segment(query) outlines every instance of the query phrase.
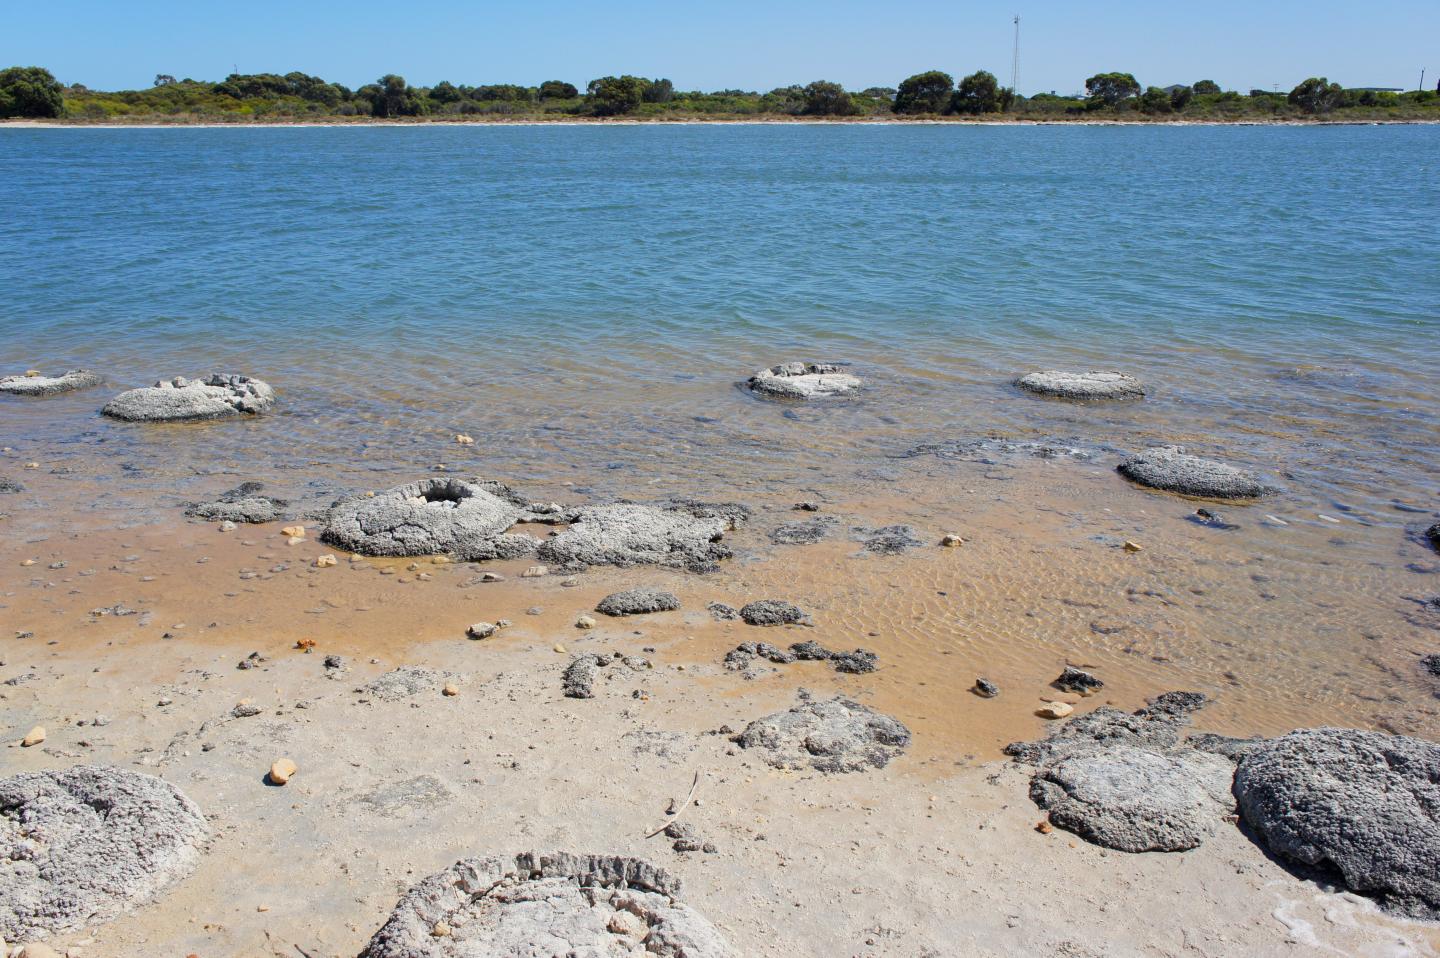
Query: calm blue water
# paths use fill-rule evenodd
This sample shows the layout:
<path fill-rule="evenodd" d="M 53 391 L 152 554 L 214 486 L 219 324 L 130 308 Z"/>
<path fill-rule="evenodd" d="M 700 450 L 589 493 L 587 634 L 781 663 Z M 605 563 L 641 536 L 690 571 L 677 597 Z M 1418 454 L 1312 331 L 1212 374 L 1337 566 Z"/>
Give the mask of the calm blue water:
<path fill-rule="evenodd" d="M 1316 500 L 1434 496 L 1433 453 L 1440 426 L 1440 127 L 1255 128 L 622 126 L 0 131 L 0 369 L 88 367 L 105 371 L 118 387 L 217 369 L 259 375 L 283 391 L 282 410 L 267 423 L 195 434 L 186 456 L 416 468 L 435 459 L 434 437 L 469 431 L 495 474 L 556 478 L 604 468 L 631 483 L 722 484 L 740 453 L 756 476 L 780 478 L 841 454 L 875 462 L 919 439 L 969 435 L 1072 436 L 1123 447 L 1174 437 L 1247 463 L 1295 471 Z M 45 403 L 0 402 L 0 430 L 28 447 L 84 445 L 127 461 L 175 457 L 174 433 L 106 424 L 92 415 L 111 390 Z M 849 360 L 874 386 L 861 401 L 793 412 L 747 398 L 733 385 L 760 366 L 791 358 Z M 1139 406 L 1091 410 L 1015 397 L 1005 383 L 1028 368 L 1123 367 L 1154 383 L 1154 397 Z"/>

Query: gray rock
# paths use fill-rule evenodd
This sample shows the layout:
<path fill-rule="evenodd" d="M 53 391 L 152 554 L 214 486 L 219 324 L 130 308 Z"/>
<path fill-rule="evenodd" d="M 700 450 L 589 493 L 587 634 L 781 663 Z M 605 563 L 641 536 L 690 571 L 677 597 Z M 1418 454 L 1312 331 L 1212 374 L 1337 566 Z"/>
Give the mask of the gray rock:
<path fill-rule="evenodd" d="M 1125 460 L 1116 468 L 1122 475 L 1140 485 L 1190 496 L 1224 499 L 1257 498 L 1273 493 L 1274 489 L 1256 475 L 1221 462 L 1185 454 L 1181 447 L 1154 447 Z"/>
<path fill-rule="evenodd" d="M 13 494 L 23 492 L 25 488 L 23 484 L 18 481 L 6 477 L 0 476 L 0 494 Z"/>
<path fill-rule="evenodd" d="M 182 377 L 125 392 L 117 396 L 101 409 L 103 415 L 126 421 L 146 422 L 211 420 L 262 413 L 274 404 L 274 390 L 265 382 L 242 375 L 213 374 L 205 380 L 188 381 Z"/>
<path fill-rule="evenodd" d="M 1201 752 L 1173 754 L 1127 745 L 1093 746 L 1070 753 L 1039 768 L 1031 782 L 1031 799 L 1048 813 L 1051 822 L 1103 847 L 1134 853 L 1149 851 L 1180 851 L 1196 847 L 1211 834 L 1233 806 L 1228 793 L 1233 767 L 1225 758 Z"/>
<path fill-rule="evenodd" d="M 1435 523 L 1426 529 L 1424 535 L 1434 549 L 1440 553 L 1440 523 Z"/>
<path fill-rule="evenodd" d="M 752 601 L 740 609 L 739 614 L 742 620 L 753 626 L 771 626 L 800 623 L 806 619 L 806 614 L 793 604 L 779 600 L 767 600 Z"/>
<path fill-rule="evenodd" d="M 264 484 L 257 482 L 246 482 L 235 488 L 224 493 L 214 501 L 196 504 L 186 510 L 188 515 L 209 520 L 253 523 L 275 522 L 284 516 L 284 511 L 289 505 L 288 501 L 261 494 Z"/>
<path fill-rule="evenodd" d="M 1429 674 L 1440 679 L 1440 653 L 1426 655 L 1420 659 L 1420 663 L 1422 668 L 1426 670 Z"/>
<path fill-rule="evenodd" d="M 664 833 L 667 837 L 673 840 L 672 849 L 678 852 L 687 852 L 704 851 L 712 854 L 716 849 L 715 845 L 705 840 L 696 828 L 691 824 L 680 821 L 672 821 L 666 826 Z"/>
<path fill-rule="evenodd" d="M 751 377 L 748 384 L 752 390 L 763 395 L 781 398 L 805 400 L 849 393 L 857 389 L 863 384 L 859 378 L 841 371 L 840 365 L 825 363 L 788 362 L 761 370 Z"/>
<path fill-rule="evenodd" d="M 894 525 L 874 529 L 865 534 L 862 541 L 867 551 L 882 555 L 897 555 L 924 543 L 917 537 L 913 528 L 907 525 Z"/>
<path fill-rule="evenodd" d="M 1104 686 L 1104 682 L 1089 672 L 1070 666 L 1066 666 L 1062 673 L 1052 684 L 1060 690 L 1076 693 L 1087 694 Z"/>
<path fill-rule="evenodd" d="M 812 544 L 828 538 L 838 524 L 838 520 L 830 517 L 819 517 L 819 518 L 783 524 L 770 532 L 769 537 L 773 543 L 783 545 Z"/>
<path fill-rule="evenodd" d="M 978 677 L 971 689 L 972 693 L 983 698 L 993 698 L 999 695 L 999 690 L 995 683 L 983 677 Z"/>
<path fill-rule="evenodd" d="M 736 502 L 714 502 L 674 496 L 665 503 L 666 508 L 682 511 L 700 519 L 713 519 L 717 518 L 725 520 L 731 528 L 736 528 L 748 521 L 752 515 L 752 510 L 746 505 Z"/>
<path fill-rule="evenodd" d="M 1349 729 L 1317 728 L 1298 730 L 1252 748 L 1236 769 L 1234 789 L 1244 821 L 1280 856 L 1305 865 L 1334 867 L 1351 890 L 1378 898 L 1387 910 L 1414 917 L 1440 920 L 1440 750 L 1440 745 L 1409 737 Z"/>
<path fill-rule="evenodd" d="M 718 602 L 709 602 L 706 607 L 715 619 L 719 621 L 733 621 L 739 617 L 739 611 L 726 604 Z"/>
<path fill-rule="evenodd" d="M 394 557 L 447 554 L 466 561 L 519 557 L 533 552 L 539 542 L 527 535 L 506 532 L 526 515 L 525 510 L 474 483 L 457 478 L 438 477 L 405 484 L 370 497 L 354 496 L 337 501 L 329 510 L 321 539 L 326 543 L 362 555 Z"/>
<path fill-rule="evenodd" d="M 856 649 L 849 652 L 832 652 L 829 659 L 836 671 L 849 674 L 867 674 L 875 671 L 877 667 L 878 657 L 875 653 L 862 649 Z"/>
<path fill-rule="evenodd" d="M 679 610 L 680 606 L 678 597 L 669 592 L 651 588 L 643 588 L 613 593 L 604 598 L 596 605 L 596 611 L 614 617 Z"/>
<path fill-rule="evenodd" d="M 790 646 L 790 650 L 797 659 L 807 661 L 818 661 L 829 660 L 834 653 L 812 640 L 794 643 Z"/>
<path fill-rule="evenodd" d="M 419 694 L 439 690 L 447 680 L 458 678 L 456 673 L 415 666 L 402 666 L 379 676 L 357 691 L 383 701 L 398 701 Z"/>
<path fill-rule="evenodd" d="M 680 958 L 736 958 L 736 953 L 706 918 L 679 901 L 679 880 L 640 859 L 558 853 L 549 855 L 523 854 L 513 859 L 467 858 L 413 886 L 402 898 L 383 927 L 372 938 L 359 958 L 516 958 L 520 956 L 572 956 L 588 958 L 624 958 L 638 954 Z M 454 932 L 437 936 L 436 927 L 443 924 Z"/>
<path fill-rule="evenodd" d="M 1173 749 L 1179 742 L 1181 733 L 1189 723 L 1189 716 L 1208 702 L 1204 694 L 1192 692 L 1167 692 L 1151 700 L 1147 706 L 1133 713 L 1105 706 L 1050 727 L 1046 738 L 1036 742 L 1018 742 L 1007 745 L 1003 751 L 1024 763 L 1039 764 L 1081 745 L 1131 745 L 1158 750 Z"/>
<path fill-rule="evenodd" d="M 1236 764 L 1255 747 L 1267 740 L 1258 737 L 1242 738 L 1221 735 L 1214 733 L 1196 733 L 1187 736 L 1183 743 L 1185 747 L 1222 756 Z"/>
<path fill-rule="evenodd" d="M 720 560 L 730 558 L 731 552 L 720 540 L 733 523 L 724 517 L 699 517 L 678 507 L 667 509 L 635 504 L 614 504 L 580 508 L 568 514 L 569 527 L 543 543 L 539 550 L 540 560 L 569 569 L 608 565 L 627 566 L 654 564 L 684 568 L 694 572 L 714 571 Z"/>
<path fill-rule="evenodd" d="M 204 817 L 188 797 L 162 779 L 112 767 L 80 765 L 57 771 L 26 773 L 0 781 L 0 939 L 11 942 L 43 938 L 52 933 L 75 930 L 112 919 L 155 898 L 194 869 L 209 831 Z"/>
<path fill-rule="evenodd" d="M 1145 388 L 1139 380 L 1127 374 L 1113 371 L 1097 371 L 1073 372 L 1051 370 L 1027 374 L 1015 380 L 1015 385 L 1027 391 L 1042 395 L 1073 400 L 1114 400 L 1142 398 L 1145 394 Z"/>
<path fill-rule="evenodd" d="M 1072 459 L 1084 461 L 1096 458 L 1097 451 L 1057 442 L 1038 442 L 985 438 L 981 439 L 948 439 L 922 443 L 896 455 L 895 458 L 910 459 L 930 456 L 947 461 L 961 461 L 994 464 L 1000 456 L 1008 458 Z"/>
<path fill-rule="evenodd" d="M 741 747 L 761 752 L 766 762 L 776 768 L 789 769 L 811 768 L 826 773 L 847 773 L 883 767 L 907 748 L 911 737 L 909 730 L 899 721 L 850 700 L 838 697 L 824 702 L 806 702 L 787 711 L 775 713 L 750 723 L 734 740 Z"/>
<path fill-rule="evenodd" d="M 83 369 L 74 369 L 57 376 L 38 376 L 16 375 L 0 378 L 0 393 L 34 397 L 45 397 L 100 385 L 104 380 L 99 374 Z"/>
<path fill-rule="evenodd" d="M 594 685 L 597 675 L 597 669 L 606 662 L 598 655 L 587 653 L 575 656 L 564 671 L 562 681 L 563 692 L 566 697 L 585 699 L 594 698 Z"/>
<path fill-rule="evenodd" d="M 360 796 L 357 801 L 368 806 L 374 811 L 391 814 L 397 811 L 437 807 L 447 804 L 455 799 L 454 791 L 442 780 L 433 775 L 426 774 L 407 779 L 388 783 Z"/>

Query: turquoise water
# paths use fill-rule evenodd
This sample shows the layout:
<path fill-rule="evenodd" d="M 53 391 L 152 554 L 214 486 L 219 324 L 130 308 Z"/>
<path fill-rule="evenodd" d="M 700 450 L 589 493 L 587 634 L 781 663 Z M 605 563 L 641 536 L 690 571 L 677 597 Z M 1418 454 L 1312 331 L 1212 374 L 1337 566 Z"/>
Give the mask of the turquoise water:
<path fill-rule="evenodd" d="M 0 131 L 0 369 L 95 367 L 118 388 L 220 369 L 263 377 L 282 391 L 282 407 L 266 422 L 185 434 L 185 462 L 250 460 L 256 471 L 304 461 L 347 469 L 417 470 L 436 460 L 435 437 L 470 432 L 488 472 L 509 477 L 695 489 L 722 485 L 738 471 L 778 482 L 842 456 L 864 469 L 923 439 L 989 435 L 1081 439 L 1119 450 L 1171 438 L 1290 475 L 1291 494 L 1318 502 L 1434 501 L 1440 377 L 1440 127 L 1177 128 L 880 126 L 476 127 Z M 78 447 L 131 464 L 175 459 L 175 433 L 108 424 L 93 414 L 111 389 L 45 403 L 0 402 L 0 429 L 28 450 Z M 753 400 L 735 386 L 757 367 L 792 358 L 850 361 L 871 386 L 860 400 L 797 410 Z M 1145 404 L 1088 410 L 1016 396 L 1007 384 L 1016 373 L 1053 366 L 1122 367 L 1154 384 Z"/>

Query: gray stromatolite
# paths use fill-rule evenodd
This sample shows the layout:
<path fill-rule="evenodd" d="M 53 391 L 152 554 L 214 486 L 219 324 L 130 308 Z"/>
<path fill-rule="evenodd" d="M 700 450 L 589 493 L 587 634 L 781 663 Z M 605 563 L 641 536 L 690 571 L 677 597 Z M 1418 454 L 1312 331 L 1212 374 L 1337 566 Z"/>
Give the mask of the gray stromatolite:
<path fill-rule="evenodd" d="M 748 603 L 739 610 L 740 619 L 753 626 L 772 626 L 801 623 L 808 616 L 800 609 L 791 603 L 779 600 L 765 599 Z"/>
<path fill-rule="evenodd" d="M 6 477 L 0 476 L 0 494 L 14 494 L 24 491 L 24 485 L 17 481 Z"/>
<path fill-rule="evenodd" d="M 0 938 L 9 941 L 32 939 L 108 921 L 152 899 L 193 870 L 209 831 L 203 815 L 183 793 L 162 779 L 114 767 L 80 765 L 57 771 L 26 773 L 0 781 Z"/>
<path fill-rule="evenodd" d="M 808 399 L 843 394 L 858 389 L 862 384 L 859 378 L 841 371 L 840 365 L 829 363 L 788 362 L 760 370 L 747 383 L 753 391 L 769 396 L 794 399 Z"/>
<path fill-rule="evenodd" d="M 264 484 L 254 481 L 245 483 L 222 494 L 214 501 L 196 504 L 187 509 L 187 515 L 212 520 L 252 523 L 264 523 L 279 520 L 288 506 L 288 501 L 261 494 Z"/>
<path fill-rule="evenodd" d="M 34 397 L 50 396 L 99 385 L 104 381 L 99 374 L 83 369 L 74 369 L 57 376 L 32 375 L 28 374 L 8 376 L 0 378 L 0 393 Z"/>
<path fill-rule="evenodd" d="M 402 666 L 383 674 L 357 690 L 383 701 L 396 701 L 439 689 L 446 680 L 459 677 L 454 672 L 437 670 L 416 666 Z"/>
<path fill-rule="evenodd" d="M 568 665 L 563 674 L 562 681 L 563 694 L 568 698 L 594 698 L 594 685 L 597 675 L 597 669 L 602 665 L 602 660 L 598 655 L 591 653 L 584 653 L 574 657 Z"/>
<path fill-rule="evenodd" d="M 568 570 L 604 565 L 625 566 L 656 564 L 684 568 L 693 572 L 712 572 L 721 560 L 730 557 L 731 551 L 720 542 L 725 532 L 733 527 L 734 520 L 723 515 L 697 515 L 691 507 L 664 508 L 634 504 L 623 503 L 583 507 L 568 511 L 564 517 L 571 525 L 539 546 L 539 558 Z"/>
<path fill-rule="evenodd" d="M 214 420 L 264 412 L 274 404 L 274 390 L 265 382 L 242 375 L 228 374 L 213 374 L 204 380 L 191 381 L 181 377 L 121 393 L 102 408 L 102 415 L 126 421 L 147 422 Z"/>
<path fill-rule="evenodd" d="M 588 958 L 625 958 L 640 955 L 674 958 L 735 958 L 735 952 L 707 919 L 679 901 L 680 883 L 666 872 L 635 858 L 558 853 L 546 855 L 524 854 L 511 859 L 467 858 L 413 886 L 401 899 L 387 921 L 371 939 L 359 958 L 514 958 L 518 956 L 584 956 Z M 449 934 L 436 933 L 443 924 Z"/>
<path fill-rule="evenodd" d="M 783 524 L 771 531 L 769 537 L 773 543 L 783 545 L 812 544 L 828 538 L 838 524 L 838 520 L 832 517 L 821 516 L 816 518 Z"/>
<path fill-rule="evenodd" d="M 1251 748 L 1236 770 L 1234 789 L 1244 821 L 1263 837 L 1272 852 L 1309 866 L 1334 866 L 1351 890 L 1376 897 L 1391 911 L 1415 917 L 1440 920 L 1440 761 L 1440 745 L 1405 736 L 1338 728 L 1300 729 Z"/>
<path fill-rule="evenodd" d="M 616 617 L 676 610 L 680 608 L 679 599 L 673 593 L 651 588 L 642 588 L 609 594 L 596 605 L 596 611 L 603 614 Z"/>
<path fill-rule="evenodd" d="M 1169 446 L 1151 448 L 1122 462 L 1116 469 L 1125 477 L 1144 486 L 1191 496 L 1226 499 L 1261 497 L 1276 491 L 1257 475 L 1221 462 L 1186 454 L 1181 447 Z"/>
<path fill-rule="evenodd" d="M 789 710 L 775 713 L 752 722 L 733 740 L 742 747 L 761 751 L 767 763 L 777 768 L 788 769 L 812 768 L 825 773 L 854 772 L 883 767 L 907 748 L 912 735 L 907 727 L 895 719 L 848 699 L 839 697 L 822 702 L 807 702 Z"/>
<path fill-rule="evenodd" d="M 1142 398 L 1145 394 L 1145 388 L 1139 380 L 1130 375 L 1114 371 L 1098 371 L 1074 372 L 1051 370 L 1031 373 L 1015 379 L 1015 385 L 1029 392 L 1053 397 L 1076 400 L 1109 400 Z"/>
<path fill-rule="evenodd" d="M 528 515 L 525 508 L 484 488 L 480 483 L 441 476 L 405 484 L 371 496 L 354 496 L 339 500 L 329 510 L 321 540 L 327 543 L 361 555 L 397 557 L 445 554 L 467 561 L 524 556 L 534 551 L 539 542 L 531 536 L 506 531 Z"/>

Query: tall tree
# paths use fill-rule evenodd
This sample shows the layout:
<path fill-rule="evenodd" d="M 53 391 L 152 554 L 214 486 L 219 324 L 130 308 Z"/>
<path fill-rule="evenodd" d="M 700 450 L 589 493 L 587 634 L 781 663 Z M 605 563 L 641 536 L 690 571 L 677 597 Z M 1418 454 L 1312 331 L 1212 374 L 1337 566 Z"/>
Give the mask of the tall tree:
<path fill-rule="evenodd" d="M 1221 90 L 1220 86 L 1212 80 L 1201 80 L 1193 84 L 1192 88 L 1194 93 L 1198 95 L 1208 95 L 1219 94 Z"/>
<path fill-rule="evenodd" d="M 563 81 L 549 80 L 542 83 L 539 88 L 538 95 L 541 99 L 572 99 L 578 96 L 578 90 L 574 85 Z"/>
<path fill-rule="evenodd" d="M 1093 75 L 1086 80 L 1086 90 L 1092 99 L 1111 107 L 1140 93 L 1141 87 L 1132 74 L 1116 72 Z"/>
<path fill-rule="evenodd" d="M 1010 91 L 1002 91 L 995 76 L 987 71 L 981 70 L 962 79 L 952 100 L 951 109 L 953 113 L 968 114 L 977 114 L 999 112 L 1008 104 L 1010 98 L 1005 95 Z"/>
<path fill-rule="evenodd" d="M 852 115 L 859 112 L 853 100 L 840 84 L 823 80 L 809 83 L 803 90 L 804 103 L 803 112 L 808 115 L 827 116 L 841 116 Z"/>
<path fill-rule="evenodd" d="M 610 76 L 591 81 L 589 88 L 591 113 L 598 116 L 609 116 L 622 115 L 633 111 L 642 101 L 648 82 L 642 78 L 628 75 L 618 77 Z"/>
<path fill-rule="evenodd" d="M 933 70 L 909 77 L 901 82 L 896 93 L 893 110 L 899 114 L 941 114 L 948 107 L 954 85 L 953 78 L 945 72 Z"/>
<path fill-rule="evenodd" d="M 1343 88 L 1338 84 L 1331 83 L 1324 77 L 1311 77 L 1296 86 L 1289 94 L 1288 101 L 1305 112 L 1313 115 L 1328 112 L 1340 104 L 1343 94 Z"/>
<path fill-rule="evenodd" d="M 0 118 L 10 117 L 33 118 L 55 118 L 63 116 L 65 112 L 61 86 L 47 69 L 36 67 L 22 67 L 16 66 L 0 70 Z"/>

